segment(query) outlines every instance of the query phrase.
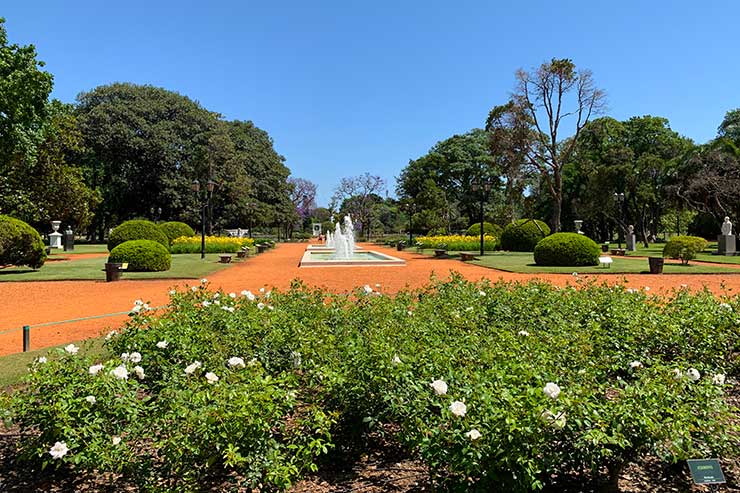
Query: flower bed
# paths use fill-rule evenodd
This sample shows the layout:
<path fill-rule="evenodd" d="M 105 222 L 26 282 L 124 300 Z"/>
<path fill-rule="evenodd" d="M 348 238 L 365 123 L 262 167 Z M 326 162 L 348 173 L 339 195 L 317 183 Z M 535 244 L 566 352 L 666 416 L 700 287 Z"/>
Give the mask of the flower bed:
<path fill-rule="evenodd" d="M 157 484 L 184 491 L 223 476 L 248 488 L 281 489 L 317 466 L 318 455 L 362 443 L 360 431 L 391 422 L 397 439 L 426 464 L 433 479 L 445 490 L 530 491 L 577 473 L 581 479 L 619 470 L 649 453 L 668 463 L 696 457 L 737 455 L 731 412 L 724 398 L 725 387 L 738 372 L 737 351 L 739 298 L 717 300 L 708 293 L 691 294 L 683 289 L 667 300 L 618 287 L 593 286 L 561 289 L 545 284 L 473 284 L 457 278 L 393 297 L 380 295 L 368 286 L 350 295 L 334 295 L 296 285 L 289 293 L 212 293 L 204 285 L 173 294 L 170 308 L 154 317 L 140 301 L 127 328 L 107 341 L 112 359 L 93 362 L 72 346 L 32 366 L 27 386 L 13 394 L 9 417 L 31 436 L 23 441 L 20 460 L 56 468 L 120 472 L 143 485 Z"/>
<path fill-rule="evenodd" d="M 443 248 L 450 251 L 455 251 L 478 250 L 480 247 L 480 236 L 447 235 L 445 236 L 421 236 L 416 238 L 416 242 L 424 249 L 432 249 Z M 486 234 L 484 237 L 484 250 L 489 251 L 494 251 L 497 247 L 497 238 Z"/>
<path fill-rule="evenodd" d="M 206 236 L 206 240 L 205 249 L 206 253 L 237 253 L 243 246 L 254 247 L 254 239 L 248 238 Z M 174 239 L 170 248 L 172 254 L 189 253 L 199 253 L 201 250 L 201 236 L 193 236 L 191 237 L 181 237 Z"/>

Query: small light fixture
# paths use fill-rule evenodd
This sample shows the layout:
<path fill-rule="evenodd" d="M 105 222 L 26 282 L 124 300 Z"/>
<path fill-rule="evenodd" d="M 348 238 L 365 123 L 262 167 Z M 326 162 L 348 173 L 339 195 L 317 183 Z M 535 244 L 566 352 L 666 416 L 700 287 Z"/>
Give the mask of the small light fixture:
<path fill-rule="evenodd" d="M 198 180 L 196 179 L 192 181 L 191 187 L 192 191 L 196 192 L 196 193 L 200 191 L 200 184 Z"/>
<path fill-rule="evenodd" d="M 214 191 L 215 186 L 216 184 L 213 180 L 209 179 L 209 180 L 207 183 L 207 190 L 209 193 Z"/>

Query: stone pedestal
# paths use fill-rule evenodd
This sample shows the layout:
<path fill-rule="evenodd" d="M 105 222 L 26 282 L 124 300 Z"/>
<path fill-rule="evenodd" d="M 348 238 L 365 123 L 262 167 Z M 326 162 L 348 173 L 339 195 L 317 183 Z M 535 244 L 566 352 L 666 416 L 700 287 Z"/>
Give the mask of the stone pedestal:
<path fill-rule="evenodd" d="M 55 231 L 49 234 L 49 244 L 50 248 L 55 248 L 59 249 L 62 248 L 62 236 L 64 236 L 60 233 Z"/>
<path fill-rule="evenodd" d="M 632 234 L 628 234 L 625 239 L 626 245 L 626 250 L 631 251 L 636 251 L 636 235 Z"/>
<path fill-rule="evenodd" d="M 736 254 L 736 239 L 734 235 L 719 235 L 717 238 L 718 245 L 718 249 L 717 254 L 731 256 Z"/>

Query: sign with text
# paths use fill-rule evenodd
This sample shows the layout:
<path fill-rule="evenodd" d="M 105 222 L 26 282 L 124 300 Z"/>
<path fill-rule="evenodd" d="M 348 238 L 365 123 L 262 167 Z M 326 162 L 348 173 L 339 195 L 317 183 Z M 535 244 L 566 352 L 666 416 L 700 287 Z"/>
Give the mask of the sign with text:
<path fill-rule="evenodd" d="M 727 482 L 721 469 L 720 464 L 718 459 L 692 459 L 687 460 L 692 478 L 693 482 L 698 485 L 705 484 L 718 484 Z"/>

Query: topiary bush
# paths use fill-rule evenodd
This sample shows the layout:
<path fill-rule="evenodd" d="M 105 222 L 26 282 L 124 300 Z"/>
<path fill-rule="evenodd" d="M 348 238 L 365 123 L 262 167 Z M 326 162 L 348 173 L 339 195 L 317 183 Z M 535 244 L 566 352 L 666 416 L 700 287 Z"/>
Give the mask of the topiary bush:
<path fill-rule="evenodd" d="M 46 260 L 46 255 L 45 246 L 39 233 L 32 227 L 26 223 L 18 219 L 4 215 L 0 215 L 0 265 L 25 265 L 35 269 L 41 268 Z"/>
<path fill-rule="evenodd" d="M 708 243 L 705 239 L 694 236 L 687 236 L 681 235 L 670 238 L 668 242 L 665 245 L 663 251 L 663 257 L 669 257 L 675 259 L 680 259 L 685 266 L 691 260 L 696 258 L 696 254 L 700 252 L 706 248 Z"/>
<path fill-rule="evenodd" d="M 130 220 L 123 223 L 112 230 L 109 236 L 108 243 L 108 250 L 112 252 L 113 249 L 124 242 L 134 240 L 149 240 L 158 242 L 169 250 L 170 241 L 162 229 L 153 222 L 145 220 Z"/>
<path fill-rule="evenodd" d="M 542 238 L 550 234 L 550 228 L 542 221 L 530 219 L 520 219 L 506 226 L 501 235 L 501 246 L 502 250 L 531 252 Z"/>
<path fill-rule="evenodd" d="M 185 223 L 176 221 L 171 221 L 160 224 L 159 227 L 169 240 L 170 246 L 175 238 L 186 237 L 190 237 L 195 236 L 195 230 Z"/>
<path fill-rule="evenodd" d="M 110 253 L 108 262 L 115 263 L 128 263 L 128 271 L 152 271 L 156 272 L 169 270 L 171 265 L 171 256 L 168 250 L 158 242 L 150 240 L 132 240 L 123 243 L 114 248 Z"/>
<path fill-rule="evenodd" d="M 488 223 L 490 222 L 484 222 L 484 234 L 493 236 L 500 239 L 503 229 L 498 224 Z M 480 223 L 473 224 L 467 229 L 466 234 L 468 236 L 480 236 Z"/>
<path fill-rule="evenodd" d="M 537 265 L 548 266 L 580 266 L 597 265 L 600 252 L 599 246 L 592 240 L 584 235 L 576 233 L 556 233 L 541 240 L 534 249 L 534 260 Z"/>

